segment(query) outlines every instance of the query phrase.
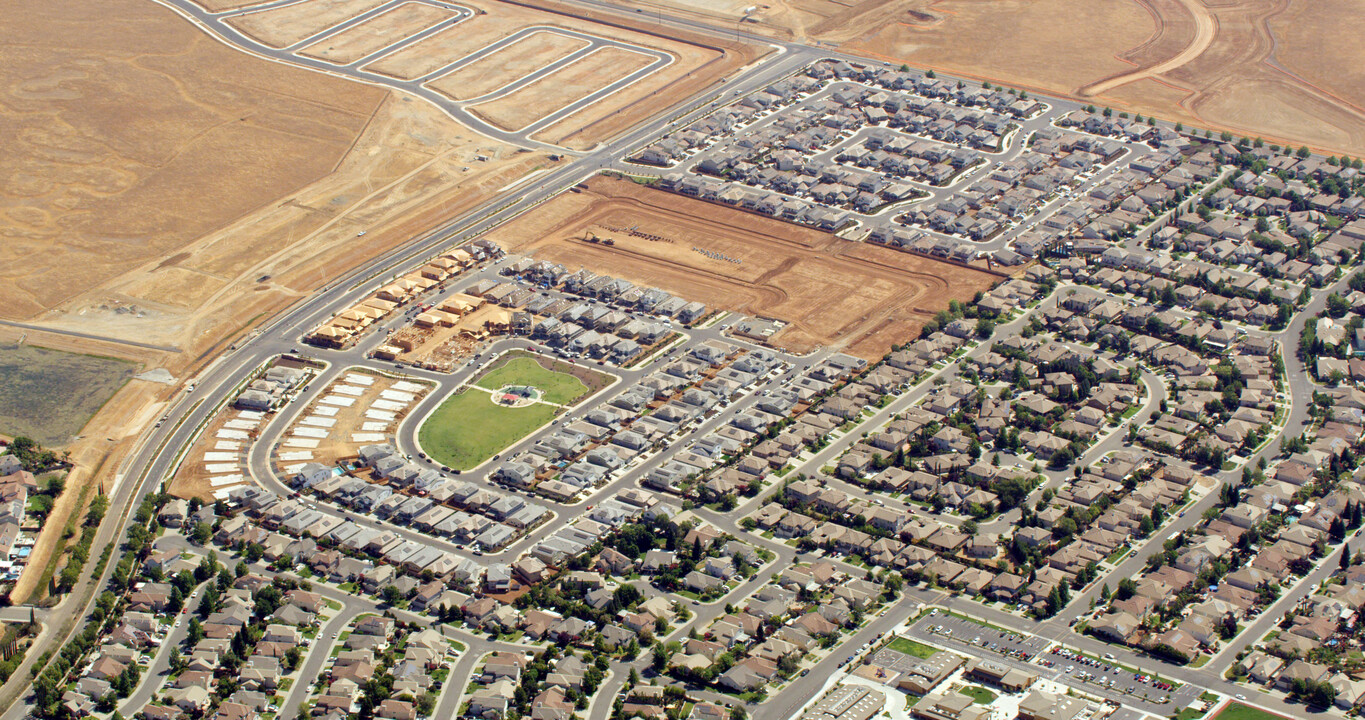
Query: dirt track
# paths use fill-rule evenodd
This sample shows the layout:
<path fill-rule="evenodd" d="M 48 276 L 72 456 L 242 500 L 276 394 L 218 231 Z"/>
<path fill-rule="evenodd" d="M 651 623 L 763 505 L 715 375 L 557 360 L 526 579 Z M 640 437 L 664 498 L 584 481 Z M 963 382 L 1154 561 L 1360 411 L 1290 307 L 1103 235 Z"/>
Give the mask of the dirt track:
<path fill-rule="evenodd" d="M 582 267 L 663 289 L 683 298 L 749 314 L 781 319 L 791 323 L 775 342 L 800 352 L 819 346 L 838 346 L 865 357 L 878 357 L 892 345 L 912 338 L 919 327 L 952 299 L 967 300 L 999 279 L 995 274 L 870 245 L 845 241 L 832 235 L 733 209 L 646 188 L 631 182 L 598 177 L 590 181 L 586 191 L 558 196 L 532 215 L 516 220 L 489 236 L 514 251 L 562 263 L 572 271 Z M 625 232 L 632 227 L 666 241 L 647 240 Z M 581 239 L 590 232 L 615 244 L 589 243 Z M 697 247 L 731 259 L 723 260 L 697 252 Z"/>
<path fill-rule="evenodd" d="M 1195 35 L 1192 41 L 1174 57 L 1134 71 L 1113 77 L 1079 88 L 1076 94 L 1082 97 L 1093 97 L 1107 92 L 1117 87 L 1137 80 L 1162 74 L 1180 67 L 1200 56 L 1211 46 L 1218 31 L 1217 19 L 1200 0 L 1180 0 L 1181 5 L 1194 17 Z M 1158 25 L 1157 36 L 1163 32 L 1164 21 L 1158 14 L 1157 19 Z"/>

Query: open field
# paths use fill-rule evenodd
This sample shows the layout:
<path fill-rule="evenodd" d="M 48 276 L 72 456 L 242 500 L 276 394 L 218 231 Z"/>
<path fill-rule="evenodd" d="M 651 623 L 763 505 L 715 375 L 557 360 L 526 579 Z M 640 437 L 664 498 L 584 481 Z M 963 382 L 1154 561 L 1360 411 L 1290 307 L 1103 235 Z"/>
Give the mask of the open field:
<path fill-rule="evenodd" d="M 383 5 L 387 0 L 306 0 L 305 2 L 228 18 L 228 24 L 243 33 L 268 46 L 279 48 L 289 47 L 364 12 Z"/>
<path fill-rule="evenodd" d="M 555 406 L 539 403 L 514 408 L 495 404 L 489 392 L 471 388 L 450 397 L 423 423 L 417 435 L 422 449 L 436 461 L 456 469 L 467 470 L 475 467 L 550 421 L 557 412 Z"/>
<path fill-rule="evenodd" d="M 965 301 L 1002 278 L 998 274 L 867 244 L 848 242 L 825 233 L 735 209 L 650 189 L 626 180 L 598 176 L 587 183 L 587 190 L 562 194 L 540 208 L 490 233 L 489 238 L 516 252 L 616 276 L 718 307 L 787 321 L 789 325 L 773 342 L 803 353 L 818 346 L 839 346 L 864 357 L 880 357 L 891 345 L 911 339 L 922 324 L 954 299 Z M 653 242 L 612 229 L 632 227 L 670 241 Z M 616 242 L 612 246 L 581 241 L 587 231 Z M 697 252 L 698 247 L 741 262 L 717 260 Z"/>
<path fill-rule="evenodd" d="M 454 11 L 416 2 L 410 2 L 386 12 L 372 19 L 325 38 L 301 50 L 301 54 L 338 64 L 350 64 L 411 35 L 455 16 Z"/>
<path fill-rule="evenodd" d="M 471 111 L 488 121 L 507 130 L 519 130 L 649 65 L 655 59 L 646 55 L 613 47 L 604 47 L 514 92 L 493 101 L 471 107 Z"/>
<path fill-rule="evenodd" d="M 330 174 L 190 241 L 162 260 L 148 260 L 39 317 L 39 324 L 170 345 L 186 351 L 240 330 L 244 323 L 280 307 L 366 259 L 418 235 L 477 204 L 514 179 L 546 162 L 543 154 L 516 150 L 469 132 L 426 103 L 406 98 L 386 100 L 353 148 Z"/>
<path fill-rule="evenodd" d="M 542 399 L 553 404 L 568 404 L 587 393 L 589 388 L 574 376 L 548 370 L 535 360 L 529 357 L 515 357 L 488 372 L 473 384 L 486 389 L 495 390 L 510 385 L 534 386 L 543 394 Z"/>
<path fill-rule="evenodd" d="M 45 445 L 65 445 L 136 371 L 136 365 L 113 358 L 70 353 L 28 345 L 17 346 L 0 344 L 0 433 L 11 436 L 25 435 Z"/>
<path fill-rule="evenodd" d="M 84 6 L 71 0 L 17 7 L 0 19 L 0 65 L 0 134 L 10 139 L 0 163 L 0 201 L 0 315 L 10 319 L 29 318 L 140 264 L 173 256 L 188 242 L 333 171 L 386 96 L 383 91 L 251 58 L 214 41 L 161 6 L 136 0 L 113 0 L 101 11 L 139 28 L 120 39 L 81 18 Z"/>
<path fill-rule="evenodd" d="M 541 31 L 530 35 L 438 79 L 429 83 L 430 87 L 456 100 L 465 100 L 485 95 L 552 63 L 588 45 L 588 41 L 547 31 Z"/>

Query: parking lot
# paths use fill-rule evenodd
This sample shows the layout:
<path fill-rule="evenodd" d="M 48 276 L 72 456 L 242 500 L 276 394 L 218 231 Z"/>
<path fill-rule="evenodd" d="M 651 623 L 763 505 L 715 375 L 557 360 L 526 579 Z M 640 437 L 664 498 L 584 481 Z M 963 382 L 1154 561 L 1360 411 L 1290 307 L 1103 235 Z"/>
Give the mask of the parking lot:
<path fill-rule="evenodd" d="M 972 646 L 976 653 L 988 657 L 993 654 L 1017 659 L 1026 662 L 1031 660 L 1047 647 L 1049 641 L 1043 638 L 1001 630 L 935 610 L 915 626 L 942 638 Z"/>
<path fill-rule="evenodd" d="M 1171 694 L 1180 687 L 1148 674 L 1130 671 L 1118 665 L 1105 660 L 1092 658 L 1061 646 L 1054 646 L 1045 654 L 1036 659 L 1037 664 L 1057 670 L 1083 683 L 1117 692 L 1126 695 L 1132 695 L 1160 702 L 1168 702 Z"/>
<path fill-rule="evenodd" d="M 1062 646 L 1055 646 L 1046 638 L 998 629 L 972 620 L 937 611 L 932 611 L 909 629 L 907 635 L 973 656 L 996 660 L 1037 674 L 1043 678 L 1074 687 L 1090 695 L 1162 715 L 1169 714 L 1171 707 L 1185 707 L 1198 696 L 1199 690 L 1191 686 L 1172 686 L 1148 674 L 1133 671 L 1111 662 L 1086 656 Z"/>

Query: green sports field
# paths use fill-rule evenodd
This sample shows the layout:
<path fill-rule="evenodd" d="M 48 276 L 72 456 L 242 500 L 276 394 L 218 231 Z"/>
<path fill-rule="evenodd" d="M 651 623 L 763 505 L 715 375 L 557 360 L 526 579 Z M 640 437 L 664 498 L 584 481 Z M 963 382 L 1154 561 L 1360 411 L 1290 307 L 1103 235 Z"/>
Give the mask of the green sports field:
<path fill-rule="evenodd" d="M 503 364 L 489 371 L 476 382 L 477 386 L 492 390 L 511 385 L 525 385 L 537 387 L 543 394 L 542 399 L 548 402 L 562 405 L 571 403 L 588 392 L 588 387 L 578 379 L 568 374 L 548 370 L 535 360 L 529 357 L 513 357 Z"/>
<path fill-rule="evenodd" d="M 555 416 L 556 408 L 540 403 L 514 408 L 494 404 L 489 393 L 474 389 L 468 389 L 447 399 L 422 425 L 418 432 L 420 446 L 434 461 L 463 471 L 475 467 L 547 423 Z"/>

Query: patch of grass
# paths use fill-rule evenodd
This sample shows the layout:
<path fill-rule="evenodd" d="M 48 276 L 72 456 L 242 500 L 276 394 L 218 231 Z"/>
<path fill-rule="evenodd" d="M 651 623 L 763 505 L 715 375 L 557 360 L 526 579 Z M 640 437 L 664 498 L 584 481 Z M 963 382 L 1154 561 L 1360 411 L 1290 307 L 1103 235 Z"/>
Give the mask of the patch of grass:
<path fill-rule="evenodd" d="M 1283 716 L 1277 715 L 1258 708 L 1233 701 L 1215 716 L 1215 720 L 1283 720 Z"/>
<path fill-rule="evenodd" d="M 27 436 L 44 445 L 66 444 L 137 370 L 137 366 L 125 361 L 107 357 L 64 352 L 31 345 L 0 346 L 0 434 Z"/>
<path fill-rule="evenodd" d="M 587 386 L 577 378 L 566 374 L 547 370 L 530 357 L 517 357 L 486 373 L 475 383 L 477 386 L 493 390 L 510 385 L 521 385 L 534 386 L 542 392 L 544 401 L 559 404 L 567 404 L 584 395 L 588 390 Z"/>
<path fill-rule="evenodd" d="M 972 698 L 974 703 L 986 705 L 994 701 L 998 697 L 995 693 L 983 687 L 974 685 L 969 685 L 958 690 L 959 693 Z"/>
<path fill-rule="evenodd" d="M 1110 564 L 1115 564 L 1128 554 L 1132 549 L 1128 546 L 1122 546 L 1118 548 L 1106 558 L 1106 562 Z"/>
<path fill-rule="evenodd" d="M 468 389 L 449 398 L 421 425 L 418 434 L 420 443 L 424 451 L 441 464 L 464 470 L 471 469 L 549 422 L 557 412 L 554 407 L 539 403 L 513 408 L 495 404 L 488 393 L 478 390 Z"/>
<path fill-rule="evenodd" d="M 887 647 L 900 653 L 923 659 L 927 658 L 938 652 L 935 648 L 903 637 L 897 637 L 890 642 Z"/>

